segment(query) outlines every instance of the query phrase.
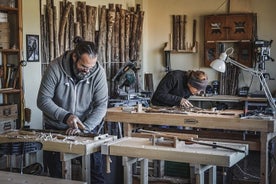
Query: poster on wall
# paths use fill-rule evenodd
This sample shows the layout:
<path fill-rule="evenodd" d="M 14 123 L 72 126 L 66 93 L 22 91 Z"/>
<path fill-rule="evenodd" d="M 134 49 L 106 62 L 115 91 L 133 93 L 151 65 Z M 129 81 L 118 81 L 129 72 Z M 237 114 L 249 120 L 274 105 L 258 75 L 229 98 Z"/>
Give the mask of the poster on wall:
<path fill-rule="evenodd" d="M 38 62 L 39 60 L 39 35 L 35 35 L 27 34 L 26 37 L 26 46 L 27 50 L 26 48 L 27 61 L 34 62 Z"/>

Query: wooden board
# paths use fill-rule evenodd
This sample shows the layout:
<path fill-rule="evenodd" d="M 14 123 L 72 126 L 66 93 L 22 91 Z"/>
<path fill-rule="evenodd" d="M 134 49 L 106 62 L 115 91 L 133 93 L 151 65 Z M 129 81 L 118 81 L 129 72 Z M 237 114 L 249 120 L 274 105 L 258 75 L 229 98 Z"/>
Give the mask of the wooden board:
<path fill-rule="evenodd" d="M 219 148 L 213 148 L 209 146 L 199 145 L 198 144 L 186 145 L 183 141 L 181 147 L 174 148 L 163 146 L 153 146 L 150 140 L 145 138 L 125 137 L 114 142 L 109 144 L 109 151 L 110 155 L 122 156 L 140 158 L 145 158 L 159 160 L 163 160 L 188 163 L 199 164 L 213 165 L 227 167 L 231 167 L 246 156 L 247 154 Z M 248 152 L 248 145 L 244 144 L 227 143 L 215 142 L 219 145 L 225 146 L 241 150 Z M 211 144 L 214 142 L 207 141 L 203 142 Z"/>
<path fill-rule="evenodd" d="M 48 184 L 52 184 L 56 183 L 61 184 L 85 184 L 88 182 L 78 181 L 68 180 L 55 178 L 47 177 L 43 176 L 29 175 L 17 173 L 7 172 L 0 171 L 0 183 L 3 184 L 19 184 L 23 183 L 34 184 L 39 183 Z"/>
<path fill-rule="evenodd" d="M 275 120 L 255 119 L 242 119 L 237 116 L 243 112 L 238 110 L 224 111 L 229 112 L 237 114 L 234 116 L 221 115 L 194 113 L 183 114 L 157 113 L 144 113 L 146 112 L 133 113 L 123 112 L 120 107 L 114 107 L 108 109 L 107 114 L 104 121 L 114 122 L 118 122 L 136 124 L 162 125 L 177 126 L 182 126 L 198 128 L 223 129 L 227 130 L 250 131 L 271 132 L 275 132 L 276 130 Z"/>

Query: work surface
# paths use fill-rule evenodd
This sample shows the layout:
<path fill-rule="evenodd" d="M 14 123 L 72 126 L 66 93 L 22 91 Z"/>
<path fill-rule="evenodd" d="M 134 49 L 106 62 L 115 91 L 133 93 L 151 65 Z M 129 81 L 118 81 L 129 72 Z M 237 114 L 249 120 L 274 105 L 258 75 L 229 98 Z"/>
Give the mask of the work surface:
<path fill-rule="evenodd" d="M 112 122 L 118 122 L 123 123 L 124 133 L 125 136 L 130 136 L 133 132 L 136 124 L 140 126 L 149 125 L 161 125 L 178 126 L 189 127 L 199 129 L 203 128 L 215 130 L 219 129 L 224 130 L 229 130 L 246 132 L 251 131 L 260 133 L 259 145 L 260 157 L 260 183 L 269 183 L 269 150 L 268 144 L 270 140 L 276 137 L 276 123 L 275 119 L 266 119 L 250 118 L 248 119 L 244 118 L 240 118 L 238 115 L 244 113 L 241 111 L 227 110 L 222 113 L 213 114 L 188 112 L 186 113 L 150 112 L 136 112 L 135 110 L 130 112 L 124 112 L 121 107 L 114 107 L 108 109 L 105 119 L 105 121 Z M 234 113 L 234 115 L 225 114 L 224 112 Z"/>
<path fill-rule="evenodd" d="M 180 146 L 176 148 L 172 147 L 153 145 L 151 141 L 146 138 L 125 137 L 109 144 L 109 154 L 112 155 L 131 157 L 140 158 L 144 158 L 162 160 L 191 163 L 197 164 L 212 165 L 228 167 L 232 166 L 247 155 L 248 149 L 248 145 L 244 144 L 224 143 L 216 142 L 217 145 L 219 145 L 233 148 L 238 150 L 245 151 L 244 153 L 220 148 L 214 148 L 207 146 L 196 144 L 186 144 L 182 141 L 180 142 Z M 213 142 L 207 141 L 201 141 L 208 144 L 213 144 Z"/>
<path fill-rule="evenodd" d="M 45 150 L 50 151 L 54 151 L 68 153 L 84 155 L 88 155 L 95 152 L 100 150 L 100 145 L 107 141 L 115 140 L 115 136 L 105 135 L 94 137 L 69 136 L 57 134 L 37 132 L 32 132 L 17 130 L 13 130 L 15 131 L 10 131 L 3 134 L 0 134 L 0 143 L 19 142 L 41 142 L 43 145 L 42 149 Z"/>
<path fill-rule="evenodd" d="M 238 116 L 244 112 L 237 110 L 231 110 L 219 111 L 216 113 L 212 113 L 197 112 L 199 113 L 191 112 L 176 112 L 178 113 L 170 112 L 143 112 L 145 111 L 139 112 L 132 111 L 130 112 L 124 112 L 121 107 L 114 107 L 108 109 L 105 121 L 116 122 L 120 122 L 134 124 L 132 123 L 144 124 L 159 125 L 182 126 L 198 128 L 223 129 L 233 130 L 269 132 L 275 132 L 276 130 L 275 119 L 251 119 L 241 118 Z"/>
<path fill-rule="evenodd" d="M 212 101 L 229 102 L 243 102 L 247 101 L 262 102 L 266 102 L 267 100 L 266 98 L 256 97 L 244 97 L 228 95 L 215 95 L 211 96 L 191 96 L 190 95 L 189 100 L 194 101 Z"/>
<path fill-rule="evenodd" d="M 21 174 L 17 173 L 7 172 L 0 171 L 0 183 L 3 184 L 58 184 L 86 184 L 86 182 L 77 181 L 61 179 L 47 177 L 31 175 Z"/>

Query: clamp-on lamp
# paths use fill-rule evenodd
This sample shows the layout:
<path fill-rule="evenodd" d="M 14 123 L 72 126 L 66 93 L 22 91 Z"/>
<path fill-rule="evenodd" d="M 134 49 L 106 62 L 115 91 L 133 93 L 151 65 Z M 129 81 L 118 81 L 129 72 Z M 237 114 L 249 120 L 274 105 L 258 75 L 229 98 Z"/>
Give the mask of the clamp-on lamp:
<path fill-rule="evenodd" d="M 275 118 L 276 106 L 273 98 L 269 89 L 262 71 L 255 70 L 244 65 L 243 65 L 236 61 L 230 58 L 229 55 L 231 55 L 234 51 L 235 50 L 231 47 L 225 50 L 225 52 L 221 53 L 219 59 L 215 59 L 215 60 L 211 62 L 210 66 L 214 69 L 220 72 L 224 73 L 226 69 L 226 63 L 230 63 L 240 68 L 245 71 L 250 72 L 252 75 L 257 76 L 264 91 L 267 99 L 271 108 L 272 108 L 273 117 Z"/>

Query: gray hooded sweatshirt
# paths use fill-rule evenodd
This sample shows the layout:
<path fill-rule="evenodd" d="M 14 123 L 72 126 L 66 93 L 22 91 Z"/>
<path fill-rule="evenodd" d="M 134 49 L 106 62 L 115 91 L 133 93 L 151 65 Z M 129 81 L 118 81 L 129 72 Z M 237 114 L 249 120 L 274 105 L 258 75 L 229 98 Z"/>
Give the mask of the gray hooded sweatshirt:
<path fill-rule="evenodd" d="M 37 104 L 38 108 L 43 111 L 43 123 L 60 130 L 65 130 L 69 128 L 67 124 L 63 122 L 65 116 L 69 113 L 76 115 L 84 124 L 87 128 L 91 131 L 102 122 L 107 110 L 108 94 L 108 90 L 105 71 L 101 65 L 97 62 L 95 66 L 96 67 L 90 75 L 84 79 L 79 81 L 76 83 L 73 79 L 73 73 L 70 66 L 72 51 L 66 52 L 61 56 L 52 61 L 45 72 L 41 82 L 39 92 L 38 91 Z"/>

